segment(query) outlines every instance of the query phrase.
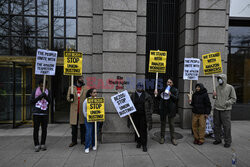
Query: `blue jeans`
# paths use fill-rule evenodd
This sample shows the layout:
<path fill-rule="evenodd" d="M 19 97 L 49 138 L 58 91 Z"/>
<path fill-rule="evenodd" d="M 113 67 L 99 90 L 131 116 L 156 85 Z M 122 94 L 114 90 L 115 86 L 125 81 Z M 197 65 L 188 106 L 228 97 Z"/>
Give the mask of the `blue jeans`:
<path fill-rule="evenodd" d="M 85 139 L 85 149 L 90 148 L 91 144 L 93 148 L 95 145 L 95 140 L 94 127 L 94 123 L 92 122 L 87 122 L 87 120 L 88 119 L 84 118 L 86 128 Z"/>

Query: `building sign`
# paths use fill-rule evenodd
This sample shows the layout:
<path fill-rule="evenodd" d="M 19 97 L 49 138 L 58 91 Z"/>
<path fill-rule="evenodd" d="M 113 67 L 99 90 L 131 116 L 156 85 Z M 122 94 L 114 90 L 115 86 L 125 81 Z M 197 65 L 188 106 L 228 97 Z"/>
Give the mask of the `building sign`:
<path fill-rule="evenodd" d="M 183 79 L 186 80 L 198 80 L 199 73 L 200 67 L 200 59 L 192 58 L 185 58 L 184 61 L 184 66 Z"/>
<path fill-rule="evenodd" d="M 40 75 L 55 75 L 56 65 L 57 57 L 57 53 L 56 51 L 52 51 L 46 50 L 38 49 L 36 55 L 35 73 L 35 74 Z"/>
<path fill-rule="evenodd" d="M 216 53 L 211 53 L 203 55 L 202 56 L 203 66 L 204 74 L 207 75 L 222 73 L 223 69 L 222 71 L 221 55 L 221 53 L 219 52 L 214 52 Z"/>
<path fill-rule="evenodd" d="M 64 51 L 64 75 L 69 75 L 82 76 L 82 56 L 83 56 L 81 52 L 68 51 Z"/>
<path fill-rule="evenodd" d="M 160 51 L 150 50 L 150 54 L 149 67 L 149 72 L 154 73 L 158 72 L 159 73 L 166 73 L 166 69 L 167 57 L 167 51 Z"/>
<path fill-rule="evenodd" d="M 120 117 L 124 117 L 134 112 L 136 112 L 136 110 L 134 104 L 133 104 L 129 95 L 127 91 L 127 90 L 124 91 L 115 95 L 111 97 L 111 99 Z"/>
<path fill-rule="evenodd" d="M 103 122 L 105 119 L 105 107 L 104 98 L 88 98 L 87 101 L 87 122 L 96 122 L 94 121 Z"/>

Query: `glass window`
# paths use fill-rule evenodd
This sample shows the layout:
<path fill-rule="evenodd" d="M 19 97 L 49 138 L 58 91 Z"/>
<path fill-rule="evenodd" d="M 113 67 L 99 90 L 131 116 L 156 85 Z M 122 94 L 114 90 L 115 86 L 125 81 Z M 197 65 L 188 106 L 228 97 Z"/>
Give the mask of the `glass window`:
<path fill-rule="evenodd" d="M 22 17 L 20 16 L 14 16 L 13 18 L 12 16 L 11 23 L 11 35 L 16 36 L 22 36 Z"/>
<path fill-rule="evenodd" d="M 64 0 L 54 0 L 54 16 L 64 16 Z"/>
<path fill-rule="evenodd" d="M 63 52 L 65 47 L 64 46 L 64 39 L 54 39 L 54 50 L 58 51 L 58 57 L 63 57 Z"/>
<path fill-rule="evenodd" d="M 12 0 L 11 3 L 11 14 L 20 14 L 18 15 L 22 14 L 22 1 L 18 0 Z"/>
<path fill-rule="evenodd" d="M 24 17 L 24 36 L 35 36 L 36 34 L 35 19 L 35 17 Z"/>
<path fill-rule="evenodd" d="M 70 0 L 66 0 L 66 16 L 71 16 L 75 17 L 76 15 L 76 10 L 77 12 L 76 7 L 76 1 L 72 0 L 74 1 Z"/>
<path fill-rule="evenodd" d="M 37 38 L 37 48 L 46 49 L 48 48 L 49 43 L 48 38 Z"/>
<path fill-rule="evenodd" d="M 1 16 L 0 19 L 0 36 L 3 36 L 8 35 L 9 31 L 8 33 L 9 29 L 9 19 L 7 15 L 3 16 Z"/>
<path fill-rule="evenodd" d="M 38 15 L 48 16 L 48 1 L 50 0 L 37 0 L 37 11 Z"/>
<path fill-rule="evenodd" d="M 35 15 L 35 0 L 24 0 L 24 15 Z"/>
<path fill-rule="evenodd" d="M 24 47 L 23 45 L 24 51 L 24 55 L 27 56 L 36 56 L 36 51 L 35 42 L 35 38 L 24 38 Z"/>
<path fill-rule="evenodd" d="M 48 28 L 49 30 L 48 23 L 48 18 L 44 17 L 38 17 L 37 22 L 37 28 L 38 36 L 41 37 L 48 37 Z"/>
<path fill-rule="evenodd" d="M 230 3 L 230 17 L 250 17 L 250 0 L 231 0 Z"/>
<path fill-rule="evenodd" d="M 229 28 L 229 45 L 232 46 L 246 46 L 250 47 L 250 27 L 231 26 Z"/>
<path fill-rule="evenodd" d="M 66 40 L 66 47 L 68 48 L 72 48 L 70 49 L 76 50 L 76 40 L 68 40 L 70 39 Z"/>
<path fill-rule="evenodd" d="M 0 13 L 4 14 L 8 14 L 8 3 L 4 3 L 0 2 Z"/>
<path fill-rule="evenodd" d="M 67 19 L 66 22 L 66 37 L 74 37 L 75 39 L 76 35 L 76 19 Z"/>
<path fill-rule="evenodd" d="M 8 55 L 9 53 L 9 37 L 1 37 L 0 35 L 0 55 Z"/>
<path fill-rule="evenodd" d="M 56 18 L 54 20 L 54 37 L 64 37 L 64 19 Z"/>
<path fill-rule="evenodd" d="M 22 38 L 20 37 L 12 37 L 11 40 L 12 41 L 11 46 L 12 44 L 11 49 L 11 54 L 14 55 L 18 56 L 22 55 Z"/>

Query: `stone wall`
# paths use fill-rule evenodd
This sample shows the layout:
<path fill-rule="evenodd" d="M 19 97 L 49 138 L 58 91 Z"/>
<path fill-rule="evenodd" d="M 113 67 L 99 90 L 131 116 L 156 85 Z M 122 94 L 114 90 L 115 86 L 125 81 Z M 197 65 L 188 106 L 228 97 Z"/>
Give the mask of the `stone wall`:
<path fill-rule="evenodd" d="M 98 87 L 99 95 L 105 97 L 105 101 L 106 119 L 103 127 L 102 142 L 122 142 L 133 141 L 134 137 L 133 129 L 127 129 L 127 118 L 120 118 L 115 110 L 110 98 L 113 95 L 126 89 L 130 92 L 134 90 L 136 81 L 140 78 L 145 78 L 145 64 L 146 60 L 145 56 L 146 48 L 146 0 L 78 0 L 78 51 L 83 52 L 83 74 L 85 78 L 85 82 L 89 83 L 90 77 L 97 80 L 91 86 Z M 113 87 L 105 83 L 111 79 L 113 80 L 126 81 L 126 82 L 121 89 L 116 89 L 117 83 Z M 102 80 L 104 83 L 105 88 L 99 87 Z"/>

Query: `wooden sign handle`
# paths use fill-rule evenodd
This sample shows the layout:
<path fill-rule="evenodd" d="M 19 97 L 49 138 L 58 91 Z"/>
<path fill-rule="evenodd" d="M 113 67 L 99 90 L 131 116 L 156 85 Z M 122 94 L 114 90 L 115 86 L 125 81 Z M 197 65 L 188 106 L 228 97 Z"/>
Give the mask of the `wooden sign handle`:
<path fill-rule="evenodd" d="M 156 78 L 155 87 L 155 91 L 157 91 L 158 83 L 158 72 L 156 72 Z M 157 95 L 154 96 L 157 97 Z"/>
<path fill-rule="evenodd" d="M 136 133 L 139 139 L 140 136 L 134 123 L 130 114 L 128 115 L 133 126 Z"/>

